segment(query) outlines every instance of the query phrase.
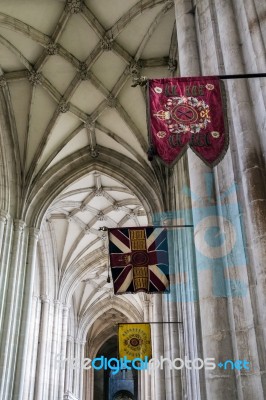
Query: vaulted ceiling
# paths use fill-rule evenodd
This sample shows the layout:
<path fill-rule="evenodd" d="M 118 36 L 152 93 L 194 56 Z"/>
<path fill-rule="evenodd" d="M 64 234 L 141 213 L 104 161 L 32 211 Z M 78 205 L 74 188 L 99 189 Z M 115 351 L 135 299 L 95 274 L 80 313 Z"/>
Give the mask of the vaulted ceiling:
<path fill-rule="evenodd" d="M 176 73 L 177 55 L 174 3 L 168 0 L 69 0 L 65 1 L 55 0 L 38 1 L 34 0 L 1 0 L 0 7 L 0 84 L 5 96 L 12 122 L 12 130 L 17 162 L 20 168 L 25 201 L 37 181 L 60 162 L 79 151 L 86 149 L 91 159 L 96 159 L 103 148 L 107 152 L 113 150 L 144 167 L 147 171 L 152 170 L 146 155 L 148 144 L 144 87 L 130 87 L 135 79 L 141 76 L 154 77 L 167 77 Z M 147 219 L 143 205 L 133 192 L 117 179 L 98 171 L 94 171 L 65 188 L 48 209 L 46 218 L 53 240 L 59 293 L 64 283 L 83 261 L 93 255 L 94 260 L 82 275 L 78 284 L 73 287 L 73 300 L 81 319 L 86 314 L 86 310 L 104 295 L 106 299 L 110 298 L 111 285 L 106 282 L 106 261 L 94 262 L 106 252 L 106 233 L 98 229 L 104 227 L 147 225 Z M 137 310 L 141 311 L 140 301 L 130 299 Z"/>

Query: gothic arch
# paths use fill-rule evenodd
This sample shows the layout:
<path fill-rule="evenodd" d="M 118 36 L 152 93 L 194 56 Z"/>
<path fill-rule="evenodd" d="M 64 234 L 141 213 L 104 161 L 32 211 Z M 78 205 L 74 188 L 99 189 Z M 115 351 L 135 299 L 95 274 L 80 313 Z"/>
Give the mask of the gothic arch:
<path fill-rule="evenodd" d="M 0 83 L 0 107 L 0 153 L 1 157 L 0 168 L 0 209 L 14 216 L 19 217 L 20 195 L 20 175 L 18 171 L 20 167 L 19 165 L 18 146 L 16 132 L 12 116 L 12 107 L 10 102 L 8 89 L 5 80 L 1 78 Z"/>
<path fill-rule="evenodd" d="M 94 307 L 91 307 L 90 312 L 86 314 L 80 322 L 79 329 L 79 337 L 85 341 L 87 332 L 92 325 L 99 317 L 105 313 L 110 310 L 116 310 L 125 315 L 125 311 L 127 314 L 127 318 L 131 321 L 142 321 L 143 319 L 142 313 L 134 307 L 130 307 L 130 303 L 122 299 L 118 299 L 114 297 L 114 298 L 108 300 L 108 299 L 97 302 Z"/>
<path fill-rule="evenodd" d="M 24 211 L 23 216 L 30 226 L 40 227 L 43 218 L 50 204 L 63 189 L 81 177 L 92 171 L 97 171 L 102 172 L 110 176 L 123 183 L 132 190 L 139 199 L 144 207 L 149 219 L 151 218 L 151 214 L 162 211 L 163 207 L 163 199 L 161 194 L 160 185 L 154 173 L 150 167 L 143 167 L 127 157 L 120 154 L 113 150 L 98 146 L 99 152 L 99 156 L 95 159 L 90 157 L 88 148 L 83 149 L 66 158 L 47 171 L 43 176 L 36 180 L 28 197 Z"/>

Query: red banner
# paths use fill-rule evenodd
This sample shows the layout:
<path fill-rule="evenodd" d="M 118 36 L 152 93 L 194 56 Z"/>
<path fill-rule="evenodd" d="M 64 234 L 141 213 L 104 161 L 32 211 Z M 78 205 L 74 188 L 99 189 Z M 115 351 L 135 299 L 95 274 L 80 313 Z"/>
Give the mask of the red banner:
<path fill-rule="evenodd" d="M 149 128 L 152 147 L 163 163 L 169 167 L 173 166 L 180 158 L 189 147 L 209 166 L 214 166 L 218 164 L 224 156 L 228 147 L 228 132 L 225 111 L 225 100 L 221 86 L 222 82 L 216 77 L 198 77 L 194 78 L 177 78 L 155 79 L 148 81 Z"/>

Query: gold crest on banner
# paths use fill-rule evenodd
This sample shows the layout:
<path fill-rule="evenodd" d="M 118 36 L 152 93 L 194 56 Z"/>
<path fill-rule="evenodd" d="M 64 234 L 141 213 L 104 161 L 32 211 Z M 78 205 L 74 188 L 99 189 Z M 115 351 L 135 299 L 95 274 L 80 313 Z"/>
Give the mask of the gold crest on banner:
<path fill-rule="evenodd" d="M 137 358 L 144 360 L 144 357 L 148 357 L 149 360 L 152 356 L 151 339 L 151 333 L 150 324 L 144 324 L 119 324 L 118 330 L 119 348 L 119 357 L 122 358 L 126 356 L 128 360 L 133 360 Z"/>

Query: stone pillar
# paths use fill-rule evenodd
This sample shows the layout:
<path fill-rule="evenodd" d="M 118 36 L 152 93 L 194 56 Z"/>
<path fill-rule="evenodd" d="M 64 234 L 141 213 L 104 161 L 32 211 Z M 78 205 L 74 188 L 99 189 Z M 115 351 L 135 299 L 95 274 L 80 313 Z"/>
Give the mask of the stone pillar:
<path fill-rule="evenodd" d="M 47 389 L 47 382 L 45 382 L 45 372 L 47 349 L 47 342 L 49 323 L 49 316 L 50 300 L 45 296 L 41 296 L 41 318 L 39 336 L 39 342 L 38 355 L 36 375 L 35 386 L 34 400 L 45 400 L 43 396 L 44 393 Z"/>
<path fill-rule="evenodd" d="M 245 221 L 249 244 L 248 248 L 251 260 L 252 269 L 249 274 L 253 277 L 256 288 L 256 293 L 258 309 L 257 317 L 261 326 L 265 326 L 266 322 L 265 310 L 266 306 L 266 271 L 265 267 L 266 255 L 266 205 L 265 172 L 261 162 L 261 150 L 252 107 L 250 100 L 249 93 L 246 81 L 236 81 L 229 81 L 227 87 L 233 116 L 233 126 L 235 133 L 235 145 L 237 150 L 236 161 L 239 167 L 239 177 L 241 181 L 243 200 L 245 211 Z M 243 66 L 243 62 L 239 42 L 239 36 L 235 25 L 230 23 L 234 17 L 233 3 L 230 1 L 223 3 L 216 1 L 219 29 L 227 30 L 228 36 L 225 40 L 221 41 L 221 46 L 224 64 L 226 71 L 232 70 L 241 73 L 245 72 Z M 261 330 L 261 334 L 264 338 L 264 349 L 266 342 L 266 330 Z M 252 270 L 256 270 L 254 274 Z"/>
<path fill-rule="evenodd" d="M 70 391 L 68 392 L 73 392 L 73 371 L 72 367 L 71 362 L 67 362 L 65 368 L 66 368 L 65 381 L 65 392 Z M 66 359 L 71 360 L 74 358 L 74 340 L 72 336 L 67 336 Z"/>
<path fill-rule="evenodd" d="M 1 210 L 0 211 L 0 255 L 1 257 L 1 252 L 3 245 L 3 240 L 4 232 L 6 224 L 8 218 L 8 214 L 5 212 Z"/>
<path fill-rule="evenodd" d="M 170 304 L 173 320 L 183 323 L 176 326 L 178 330 L 178 336 L 174 338 L 178 349 L 178 355 L 173 358 L 183 358 L 184 360 L 185 356 L 192 360 L 198 358 L 203 358 L 203 354 L 201 332 L 201 324 L 198 294 L 197 271 L 195 257 L 195 249 L 193 237 L 193 228 L 188 227 L 184 228 L 173 228 L 168 230 L 170 273 L 170 294 L 167 298 Z M 178 163 L 178 167 L 173 170 L 172 182 L 170 187 L 175 189 L 170 191 L 171 198 L 171 211 L 168 216 L 168 225 L 175 224 L 185 224 L 189 225 L 193 224 L 191 201 L 186 194 L 189 190 L 189 174 L 186 155 Z M 205 381 L 204 370 L 199 370 L 183 368 L 180 371 L 176 370 L 172 371 L 175 377 L 179 377 L 173 379 L 175 386 L 178 382 L 177 396 L 181 396 L 190 399 L 206 398 Z"/>
<path fill-rule="evenodd" d="M 198 283 L 203 353 L 204 357 L 213 357 L 218 361 L 221 356 L 225 359 L 229 359 L 233 357 L 232 345 L 230 331 L 230 327 L 228 318 L 227 301 L 226 297 L 218 297 L 213 294 L 213 275 L 217 270 L 203 270 L 198 270 Z M 197 36 L 196 31 L 193 5 L 190 0 L 175 0 L 177 33 L 179 54 L 180 72 L 180 76 L 194 76 L 201 75 L 199 57 Z M 192 212 L 194 225 L 196 223 L 199 210 L 202 217 L 208 217 L 209 200 L 204 178 L 213 172 L 190 150 L 188 150 L 188 162 L 191 191 L 199 196 L 200 200 L 192 203 Z M 217 368 L 213 371 L 205 370 L 206 384 L 206 398 L 219 400 L 226 399 L 235 399 L 236 391 L 236 387 L 234 375 Z M 199 228 L 195 225 L 195 242 L 198 237 L 202 237 L 202 231 L 203 227 Z M 200 393 L 196 390 L 194 382 L 192 382 L 193 400 L 200 397 Z M 198 258 L 197 261 L 197 268 L 199 268 Z"/>
<path fill-rule="evenodd" d="M 74 379 L 73 384 L 74 388 L 73 392 L 75 396 L 79 399 L 81 399 L 82 395 L 83 379 L 83 373 L 82 360 L 84 357 L 84 350 L 85 342 L 82 342 L 78 340 L 76 340 L 74 344 L 75 349 L 75 353 L 76 365 L 78 367 L 74 369 Z"/>
<path fill-rule="evenodd" d="M 160 360 L 160 356 L 164 356 L 163 335 L 163 327 L 161 323 L 152 324 L 153 342 L 153 347 L 154 349 L 153 354 L 153 358 Z M 155 379 L 155 383 L 154 387 L 155 391 L 154 395 L 156 400 L 166 400 L 165 393 L 165 377 L 163 369 L 156 368 L 154 374 Z M 154 303 L 153 316 L 153 322 L 162 322 L 162 298 L 160 294 L 156 294 L 153 298 Z"/>
<path fill-rule="evenodd" d="M 13 393 L 14 399 L 18 399 L 23 400 L 23 385 L 24 387 L 26 369 L 28 364 L 29 344 L 32 332 L 31 320 L 32 314 L 33 288 L 35 275 L 36 259 L 37 244 L 39 235 L 39 230 L 35 228 L 29 228 L 29 238 L 27 256 L 25 281 L 24 290 L 23 304 L 22 311 L 22 318 L 20 330 L 20 335 L 18 355 L 16 367 L 16 371 L 14 391 Z"/>
<path fill-rule="evenodd" d="M 150 373 L 149 375 L 150 387 L 151 399 L 155 399 L 155 384 L 154 373 Z M 154 308 L 153 300 L 153 296 L 151 295 L 150 299 L 149 314 L 149 321 L 154 321 L 154 316 L 153 312 Z M 154 349 L 153 330 L 153 324 L 151 325 L 152 341 L 152 350 L 154 354 Z"/>
<path fill-rule="evenodd" d="M 11 224 L 7 222 L 9 218 L 8 214 L 1 210 L 0 213 L 0 291 L 1 295 L 0 310 L 0 338 L 2 337 L 2 333 L 5 305 L 5 298 L 7 287 L 6 283 L 8 275 L 8 269 L 7 267 L 8 263 L 7 259 L 8 259 L 9 248 L 11 240 L 10 241 L 11 235 Z"/>
<path fill-rule="evenodd" d="M 234 13 L 237 17 L 235 21 L 238 28 L 240 38 L 240 42 L 246 44 L 241 47 L 246 68 L 245 67 L 246 73 L 260 73 L 265 71 L 266 65 L 266 55 L 264 39 L 266 42 L 266 35 L 263 36 L 262 25 L 265 24 L 265 16 L 263 19 L 263 13 L 265 13 L 265 6 L 261 5 L 264 10 L 257 11 L 254 0 L 244 0 L 242 5 L 238 2 L 233 2 Z M 266 137 L 265 133 L 266 129 L 266 115 L 265 111 L 266 103 L 266 78 L 247 79 L 247 83 L 251 95 L 253 104 L 257 106 L 253 108 L 256 119 L 258 132 L 265 164 L 266 162 Z"/>
<path fill-rule="evenodd" d="M 257 125 L 254 117 L 260 108 L 264 110 L 260 118 L 264 118 L 265 127 L 265 108 L 262 102 L 259 88 L 254 101 L 255 82 L 248 83 L 246 79 L 241 81 L 229 81 L 227 85 L 228 97 L 233 116 L 232 123 L 234 156 L 233 160 L 241 190 L 239 199 L 244 209 L 244 222 L 247 234 L 248 268 L 248 279 L 251 294 L 253 311 L 252 326 L 255 321 L 256 336 L 252 334 L 250 323 L 250 305 L 243 303 L 246 314 L 246 321 L 241 321 L 241 328 L 238 319 L 236 325 L 238 341 L 238 351 L 242 354 L 247 354 L 247 342 L 252 365 L 252 374 L 244 374 L 237 380 L 242 382 L 239 385 L 245 396 L 252 396 L 255 390 L 260 398 L 264 398 L 266 393 L 266 364 L 265 360 L 266 332 L 265 328 L 266 320 L 265 314 L 266 300 L 266 271 L 265 267 L 266 255 L 266 204 L 265 171 L 262 161 L 263 147 L 265 152 L 265 128 L 261 131 L 261 127 L 257 115 Z M 221 41 L 222 55 L 225 71 L 243 73 L 247 72 L 244 67 L 242 46 L 240 44 L 240 36 L 244 37 L 242 32 L 238 32 L 236 26 L 228 23 L 234 18 L 236 10 L 241 11 L 231 0 L 224 4 L 216 2 L 218 29 L 227 29 L 228 37 Z M 250 98 L 250 93 L 254 100 Z"/>
<path fill-rule="evenodd" d="M 93 400 L 94 392 L 94 373 L 92 368 L 88 370 L 86 375 L 87 377 L 86 394 L 86 396 L 84 400 Z"/>
<path fill-rule="evenodd" d="M 12 385 L 14 376 L 13 375 L 17 346 L 21 307 L 21 302 L 24 274 L 24 268 L 23 268 L 25 244 L 25 238 L 24 231 L 25 223 L 20 220 L 14 220 L 14 231 L 12 243 L 12 252 L 10 262 L 10 266 L 8 278 L 8 286 L 9 290 L 7 291 L 5 312 L 1 345 L 0 356 L 0 372 L 1 378 L 0 395 L 0 399 L 7 400 L 11 398 Z"/>
<path fill-rule="evenodd" d="M 162 325 L 163 335 L 163 342 L 164 352 L 163 357 L 171 359 L 171 353 L 170 330 L 171 328 L 169 323 L 168 325 L 169 319 L 169 314 L 168 303 L 163 294 L 162 299 L 162 303 L 163 321 L 167 323 Z M 163 365 L 163 369 L 165 377 L 165 396 L 166 400 L 172 400 L 173 398 L 172 388 L 171 371 L 169 364 L 166 360 Z"/>
<path fill-rule="evenodd" d="M 230 254 L 231 243 L 229 236 L 225 241 L 223 250 L 225 257 L 224 276 L 228 293 L 228 306 L 230 327 L 232 331 L 232 340 L 234 359 L 247 359 L 253 364 L 250 371 L 241 370 L 236 373 L 237 394 L 239 399 L 252 397 L 252 393 L 257 393 L 258 397 L 263 398 L 260 377 L 264 377 L 265 366 L 262 361 L 260 367 L 258 360 L 261 356 L 261 361 L 263 357 L 260 346 L 265 347 L 261 338 L 261 332 L 259 326 L 257 339 L 254 324 L 260 325 L 256 317 L 255 307 L 252 309 L 256 302 L 253 291 L 255 278 L 248 271 L 250 261 L 245 260 L 245 234 L 243 234 L 239 218 L 243 209 L 240 198 L 240 190 L 232 192 L 228 196 L 224 196 L 229 187 L 233 188 L 236 178 L 242 184 L 242 173 L 236 165 L 237 144 L 234 138 L 234 125 L 237 119 L 238 112 L 232 112 L 233 117 L 230 128 L 231 155 L 229 150 L 225 158 L 214 171 L 215 184 L 219 211 L 219 215 L 229 219 L 233 224 L 233 229 L 237 237 L 236 249 L 241 255 L 242 260 Z M 226 10 L 216 6 L 212 1 L 210 7 L 206 7 L 207 0 L 198 3 L 197 11 L 200 34 L 211 39 L 201 44 L 201 52 L 205 75 L 228 72 L 230 73 L 261 72 L 256 70 L 256 64 L 262 60 L 252 56 L 253 52 L 252 42 L 256 29 L 251 34 L 246 17 L 254 21 L 252 9 L 254 5 L 252 1 L 241 6 L 236 2 L 231 2 L 234 10 L 234 15 Z M 260 79 L 239 80 L 240 87 L 248 85 L 252 99 L 240 97 L 241 105 L 249 102 L 249 108 L 248 112 L 252 114 L 252 103 L 256 104 L 255 110 L 258 132 L 253 128 L 256 126 L 255 121 L 250 126 L 255 131 L 246 133 L 254 138 L 254 144 L 258 144 L 262 125 L 262 119 L 266 119 L 264 103 L 262 97 L 263 88 L 260 88 Z M 234 59 L 231 63 L 224 63 L 223 46 Z M 227 92 L 227 101 L 230 106 L 232 96 L 229 92 L 231 83 L 226 80 Z M 227 220 L 220 217 L 221 232 L 226 232 Z M 261 44 L 258 36 L 256 40 L 256 53 L 260 53 Z M 238 24 L 240 39 L 234 41 Z M 224 30 L 226 25 L 227 35 L 219 34 Z M 241 129 L 237 128 L 236 140 Z M 220 19 L 224 21 L 223 27 L 219 23 Z M 250 122 L 254 117 L 250 115 L 248 118 Z M 225 8 L 230 8 L 230 1 Z M 244 56 L 245 64 L 241 63 Z M 207 23 L 211 18 L 212 24 Z M 252 265 L 251 271 L 255 271 Z M 217 57 L 212 56 L 216 53 Z M 231 23 L 233 19 L 235 23 Z"/>
<path fill-rule="evenodd" d="M 61 356 L 60 352 L 58 353 L 58 342 L 60 342 L 60 337 L 61 335 L 59 315 L 60 311 L 60 307 L 61 303 L 57 300 L 54 301 L 53 325 L 51 341 L 51 356 L 49 372 L 49 399 L 53 400 L 53 399 L 57 398 L 57 389 L 59 372 L 62 368 L 62 366 L 58 367 L 56 364 L 58 354 L 59 355 Z"/>
<path fill-rule="evenodd" d="M 144 371 L 138 371 L 138 398 L 141 400 L 145 400 L 145 376 Z"/>
<path fill-rule="evenodd" d="M 25 376 L 25 381 L 23 387 L 23 399 L 32 400 L 33 396 L 32 390 L 34 386 L 35 373 L 37 353 L 38 343 L 38 339 L 40 323 L 40 301 L 38 296 L 34 296 L 32 305 L 31 326 L 32 326 L 31 333 L 31 345 L 29 346 L 29 350 L 27 356 L 27 366 Z"/>
<path fill-rule="evenodd" d="M 79 340 L 76 339 L 74 342 L 74 346 L 75 362 L 76 367 L 73 372 L 73 392 L 76 397 L 79 398 L 80 380 L 80 370 L 79 366 L 80 366 L 81 355 L 80 348 L 80 344 Z"/>
<path fill-rule="evenodd" d="M 68 319 L 69 307 L 65 306 L 63 306 L 62 311 L 62 329 L 61 344 L 60 353 L 63 359 L 66 358 L 67 346 L 67 331 Z M 66 368 L 62 368 L 59 370 L 59 374 L 58 395 L 58 400 L 62 400 L 63 399 L 64 389 L 64 383 L 66 371 Z"/>
<path fill-rule="evenodd" d="M 141 393 L 143 399 L 146 400 L 150 400 L 151 398 L 151 377 L 148 371 L 146 370 L 141 371 L 141 372 L 144 377 L 144 386 L 142 386 Z M 150 320 L 149 314 L 150 302 L 149 300 L 145 300 L 143 301 L 144 317 L 144 322 L 149 322 Z"/>
<path fill-rule="evenodd" d="M 172 361 L 177 358 L 181 358 L 181 354 L 179 345 L 180 335 L 182 325 L 177 324 L 178 319 L 177 312 L 176 302 L 172 301 L 168 302 L 169 312 L 169 322 L 176 322 L 170 324 L 170 357 Z M 181 371 L 172 368 L 171 374 L 172 390 L 172 396 L 173 400 L 180 400 L 183 398 L 182 393 L 182 378 Z M 172 291 L 175 291 L 175 288 L 171 288 Z M 174 298 L 176 298 L 176 294 L 174 292 Z"/>
<path fill-rule="evenodd" d="M 85 347 L 86 343 L 87 342 L 83 341 L 80 343 L 81 351 L 80 349 L 81 359 L 80 377 L 79 392 L 79 399 L 82 400 L 83 394 L 84 375 L 83 363 L 82 360 L 84 359 L 85 353 Z"/>
<path fill-rule="evenodd" d="M 193 353 L 193 347 L 188 340 L 184 341 L 183 323 L 192 344 L 196 334 L 194 326 L 190 326 L 191 322 L 195 320 L 195 316 L 189 312 L 194 306 L 192 292 L 193 284 L 192 280 L 185 277 L 194 266 L 190 261 L 192 257 L 193 249 L 190 243 L 185 240 L 187 229 L 169 228 L 168 233 L 169 268 L 170 272 L 170 293 L 163 295 L 163 315 L 164 321 L 170 323 L 164 325 L 165 358 L 166 357 L 172 360 L 179 358 L 184 359 L 185 355 L 191 352 L 196 359 L 197 355 L 197 350 Z M 170 369 L 166 361 L 164 369 L 167 371 L 169 381 L 166 385 L 166 393 L 167 399 L 173 399 L 178 400 L 185 397 L 189 399 L 189 395 L 191 388 L 191 374 L 187 374 L 186 384 L 182 382 L 182 378 L 186 373 L 191 371 Z M 175 209 L 182 215 L 184 205 L 181 202 L 181 195 L 176 198 L 173 195 L 171 211 L 168 215 L 168 221 L 167 225 L 188 223 L 189 222 L 178 218 Z M 178 169 L 174 171 L 173 179 L 173 183 L 176 193 L 181 193 L 181 185 L 185 183 L 183 174 L 185 174 L 184 164 L 181 159 L 181 165 Z M 183 249 L 187 249 L 187 253 L 183 258 Z M 184 281 L 187 283 L 181 285 Z"/>
<path fill-rule="evenodd" d="M 93 370 L 91 367 L 90 369 L 84 370 L 83 390 L 82 391 L 83 395 L 82 400 L 93 400 L 93 394 L 92 394 L 94 390 L 93 385 L 91 382 L 93 382 L 93 373 L 92 375 Z M 84 348 L 84 357 L 86 358 L 90 358 L 89 355 L 89 347 L 88 342 L 86 342 Z"/>

